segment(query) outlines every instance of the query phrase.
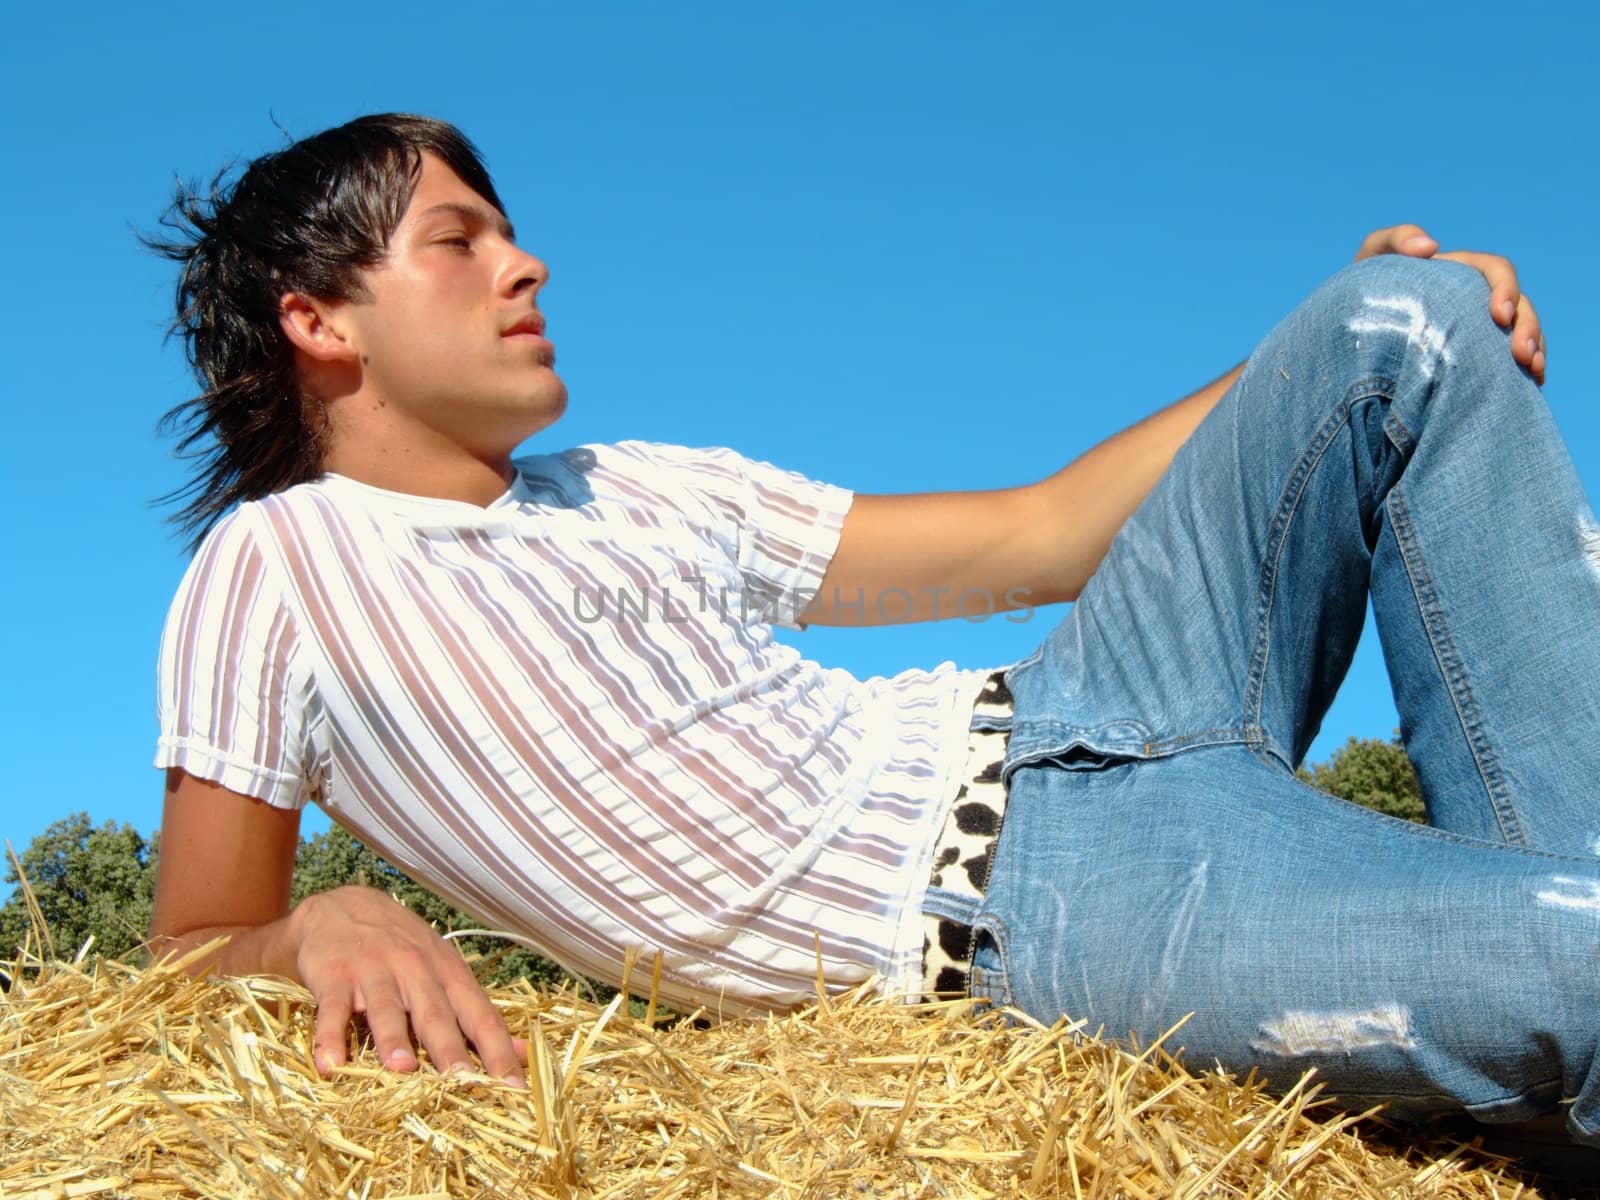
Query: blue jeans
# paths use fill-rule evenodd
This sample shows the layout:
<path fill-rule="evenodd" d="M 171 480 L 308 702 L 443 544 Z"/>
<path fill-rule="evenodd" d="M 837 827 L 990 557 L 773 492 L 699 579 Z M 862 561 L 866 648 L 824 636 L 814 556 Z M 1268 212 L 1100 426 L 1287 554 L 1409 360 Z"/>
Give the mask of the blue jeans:
<path fill-rule="evenodd" d="M 1107 1034 L 1150 1040 L 1192 1012 L 1173 1042 L 1195 1067 L 1255 1068 L 1283 1088 L 1312 1066 L 1330 1094 L 1355 1107 L 1383 1100 L 1401 1118 L 1463 1109 L 1486 1121 L 1525 1119 L 1572 1099 L 1567 1129 L 1578 1142 L 1600 1141 L 1600 531 L 1541 393 L 1514 362 L 1478 271 L 1453 263 L 1381 256 L 1340 271 L 1272 332 L 1124 529 L 1065 621 L 1007 677 L 1017 703 L 1005 768 L 1010 798 L 986 898 L 968 918 L 977 926 L 973 992 L 1051 1022 L 1065 1014 Z M 1370 594 L 1408 750 L 1419 773 L 1432 825 L 1411 825 L 1323 795 L 1294 777 L 1355 651 Z"/>

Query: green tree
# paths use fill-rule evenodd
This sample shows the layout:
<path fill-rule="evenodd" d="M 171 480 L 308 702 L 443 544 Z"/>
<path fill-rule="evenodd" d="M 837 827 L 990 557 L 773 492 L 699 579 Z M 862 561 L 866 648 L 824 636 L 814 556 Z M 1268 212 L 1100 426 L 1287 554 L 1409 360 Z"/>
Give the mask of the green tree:
<path fill-rule="evenodd" d="M 1297 774 L 1302 780 L 1330 794 L 1393 816 L 1420 823 L 1426 823 L 1426 810 L 1416 773 L 1397 732 L 1391 740 L 1350 738 L 1326 763 L 1301 767 Z"/>
<path fill-rule="evenodd" d="M 146 939 L 152 909 L 159 836 L 148 841 L 130 826 L 108 822 L 96 830 L 85 813 L 77 813 L 54 823 L 32 841 L 20 856 L 21 866 L 38 901 L 58 957 L 70 960 L 92 935 L 94 953 L 125 958 Z M 28 940 L 31 923 L 20 885 L 0 909 L 0 958 L 13 958 Z M 5 882 L 17 885 L 19 879 L 15 865 L 7 862 Z"/>

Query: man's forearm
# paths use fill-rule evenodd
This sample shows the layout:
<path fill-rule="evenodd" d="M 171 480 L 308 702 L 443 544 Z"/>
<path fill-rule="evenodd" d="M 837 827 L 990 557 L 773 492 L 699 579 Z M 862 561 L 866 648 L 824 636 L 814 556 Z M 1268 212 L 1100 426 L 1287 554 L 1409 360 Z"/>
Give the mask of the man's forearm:
<path fill-rule="evenodd" d="M 1242 373 L 1243 362 L 1214 381 L 1100 443 L 1060 471 L 1035 485 L 1047 518 L 1039 532 L 1045 546 L 1068 549 L 1055 566 L 1049 594 L 1038 599 L 1051 601 L 1075 599 L 1108 551 L 1117 532 L 1154 487 L 1180 447 Z"/>

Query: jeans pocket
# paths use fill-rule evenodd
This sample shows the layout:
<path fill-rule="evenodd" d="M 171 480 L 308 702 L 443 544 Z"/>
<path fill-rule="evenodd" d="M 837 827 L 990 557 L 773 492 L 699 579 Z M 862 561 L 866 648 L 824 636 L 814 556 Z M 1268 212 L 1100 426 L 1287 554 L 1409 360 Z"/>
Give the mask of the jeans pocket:
<path fill-rule="evenodd" d="M 969 990 L 973 998 L 987 1001 L 994 1007 L 1009 1006 L 1012 1002 L 1005 963 L 1006 952 L 1003 940 L 1003 929 L 995 922 L 980 914 L 975 924 Z"/>

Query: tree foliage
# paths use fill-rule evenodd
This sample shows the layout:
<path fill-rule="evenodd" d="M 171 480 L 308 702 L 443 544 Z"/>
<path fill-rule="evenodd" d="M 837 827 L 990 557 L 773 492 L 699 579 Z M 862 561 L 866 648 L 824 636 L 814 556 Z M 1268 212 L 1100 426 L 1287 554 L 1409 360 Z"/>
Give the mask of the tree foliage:
<path fill-rule="evenodd" d="M 108 823 L 95 829 L 85 813 L 77 813 L 53 824 L 21 853 L 22 867 L 37 898 L 59 957 L 70 958 L 93 936 L 95 953 L 125 959 L 137 953 L 147 933 L 153 905 L 159 834 L 148 841 L 130 826 Z M 299 844 L 291 890 L 291 900 L 347 884 L 372 885 L 392 894 L 443 933 L 478 927 L 480 922 L 418 884 L 341 828 L 335 827 Z M 1327 763 L 1312 764 L 1299 770 L 1299 778 L 1334 795 L 1407 820 L 1425 821 L 1425 809 L 1415 773 L 1398 736 L 1389 741 L 1351 738 Z M 469 956 L 483 956 L 475 965 L 485 984 L 504 984 L 525 977 L 538 984 L 570 979 L 558 965 L 521 946 L 490 937 L 457 938 Z M 29 936 L 30 922 L 20 887 L 0 909 L 0 960 L 13 958 Z M 7 865 L 6 883 L 19 881 L 14 867 Z M 607 999 L 612 990 L 593 986 Z"/>
<path fill-rule="evenodd" d="M 1335 751 L 1329 762 L 1300 768 L 1298 774 L 1301 779 L 1328 793 L 1386 814 L 1419 823 L 1427 823 L 1426 808 L 1415 771 L 1397 732 L 1390 741 L 1350 738 L 1343 747 Z"/>
<path fill-rule="evenodd" d="M 58 957 L 70 959 L 93 937 L 93 951 L 108 957 L 125 957 L 145 940 L 152 911 L 159 835 L 148 841 L 131 827 L 110 822 L 94 829 L 87 814 L 79 812 L 52 824 L 21 853 L 20 862 L 39 904 Z M 0 910 L 0 958 L 13 958 L 29 937 L 30 921 L 20 886 Z M 5 882 L 19 883 L 15 865 L 7 862 Z"/>

